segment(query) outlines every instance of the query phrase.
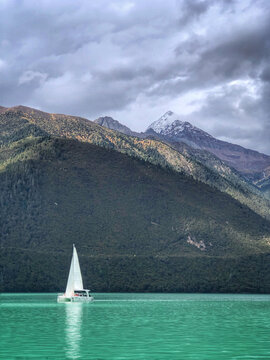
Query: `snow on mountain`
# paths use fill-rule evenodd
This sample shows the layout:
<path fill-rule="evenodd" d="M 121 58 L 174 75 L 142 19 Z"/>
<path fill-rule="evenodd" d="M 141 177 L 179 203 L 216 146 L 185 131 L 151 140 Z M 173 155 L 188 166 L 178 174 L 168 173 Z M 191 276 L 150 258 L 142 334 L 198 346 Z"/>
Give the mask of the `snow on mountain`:
<path fill-rule="evenodd" d="M 188 122 L 184 122 L 180 120 L 180 116 L 176 114 L 171 111 L 168 111 L 160 118 L 149 126 L 146 131 L 153 130 L 158 134 L 165 136 L 169 136 L 173 137 L 181 135 L 182 137 L 183 133 L 190 133 L 203 135 L 206 137 L 212 137 L 212 136 L 200 129 L 194 126 Z"/>
<path fill-rule="evenodd" d="M 157 133 L 161 133 L 161 131 L 165 129 L 167 126 L 171 125 L 174 121 L 178 120 L 179 122 L 179 116 L 171 111 L 168 111 L 161 117 L 150 125 L 147 129 L 147 130 L 152 129 Z"/>

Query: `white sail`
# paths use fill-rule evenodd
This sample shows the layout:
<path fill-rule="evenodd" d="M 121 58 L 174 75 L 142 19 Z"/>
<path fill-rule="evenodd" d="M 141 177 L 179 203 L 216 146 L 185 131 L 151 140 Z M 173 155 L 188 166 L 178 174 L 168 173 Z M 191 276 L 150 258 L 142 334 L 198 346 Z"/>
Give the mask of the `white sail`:
<path fill-rule="evenodd" d="M 83 284 L 81 272 L 80 268 L 79 261 L 77 253 L 75 246 L 73 248 L 73 252 L 74 270 L 74 289 L 77 290 L 82 290 L 83 288 Z"/>
<path fill-rule="evenodd" d="M 83 289 L 83 285 L 80 267 L 77 252 L 74 244 L 73 246 L 73 254 L 72 258 L 71 263 L 68 280 L 65 295 L 67 297 L 73 296 L 74 290 L 81 290 Z"/>

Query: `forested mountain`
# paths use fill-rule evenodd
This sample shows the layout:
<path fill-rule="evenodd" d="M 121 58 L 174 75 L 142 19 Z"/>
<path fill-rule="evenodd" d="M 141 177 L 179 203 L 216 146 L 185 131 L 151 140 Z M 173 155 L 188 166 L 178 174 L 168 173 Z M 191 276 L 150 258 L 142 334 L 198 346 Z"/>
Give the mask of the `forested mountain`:
<path fill-rule="evenodd" d="M 257 207 L 262 200 L 233 174 L 225 168 L 223 177 L 219 170 L 215 174 L 195 159 L 195 155 L 183 150 L 181 155 L 177 150 L 165 143 L 151 139 L 141 139 L 124 135 L 83 119 L 64 115 L 48 114 L 29 108 L 19 107 L 8 109 L 0 109 L 0 186 L 1 222 L 0 285 L 3 291 L 59 291 L 65 286 L 73 242 L 77 245 L 86 286 L 98 291 L 207 291 L 262 292 L 270 291 L 269 259 L 270 255 L 270 224 L 267 218 L 267 206 L 264 202 L 264 217 L 248 202 L 250 198 Z"/>

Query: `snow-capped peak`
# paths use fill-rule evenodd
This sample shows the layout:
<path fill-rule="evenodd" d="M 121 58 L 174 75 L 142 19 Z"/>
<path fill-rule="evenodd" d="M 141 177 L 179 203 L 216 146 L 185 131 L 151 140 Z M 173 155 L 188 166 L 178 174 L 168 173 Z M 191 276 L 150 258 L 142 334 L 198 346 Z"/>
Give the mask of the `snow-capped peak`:
<path fill-rule="evenodd" d="M 171 139 L 175 139 L 176 141 L 186 139 L 186 141 L 194 141 L 194 137 L 201 138 L 212 138 L 212 136 L 188 122 L 179 120 L 180 116 L 176 114 L 171 111 L 167 111 L 163 116 L 153 123 L 148 127 L 147 131 L 152 130 L 156 133 L 170 138 Z"/>
<path fill-rule="evenodd" d="M 150 125 L 147 129 L 147 130 L 152 129 L 157 133 L 161 133 L 166 127 L 172 124 L 176 121 L 179 121 L 179 123 L 182 123 L 182 121 L 180 121 L 180 116 L 176 114 L 171 111 L 169 111 L 167 112 L 157 120 Z"/>

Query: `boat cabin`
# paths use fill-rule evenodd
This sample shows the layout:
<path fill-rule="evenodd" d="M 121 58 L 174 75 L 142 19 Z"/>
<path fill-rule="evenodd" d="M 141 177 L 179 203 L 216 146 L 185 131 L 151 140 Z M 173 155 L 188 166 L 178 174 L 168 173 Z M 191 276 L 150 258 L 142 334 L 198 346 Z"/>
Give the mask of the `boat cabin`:
<path fill-rule="evenodd" d="M 74 296 L 79 297 L 88 297 L 92 296 L 90 294 L 90 290 L 74 290 Z"/>

